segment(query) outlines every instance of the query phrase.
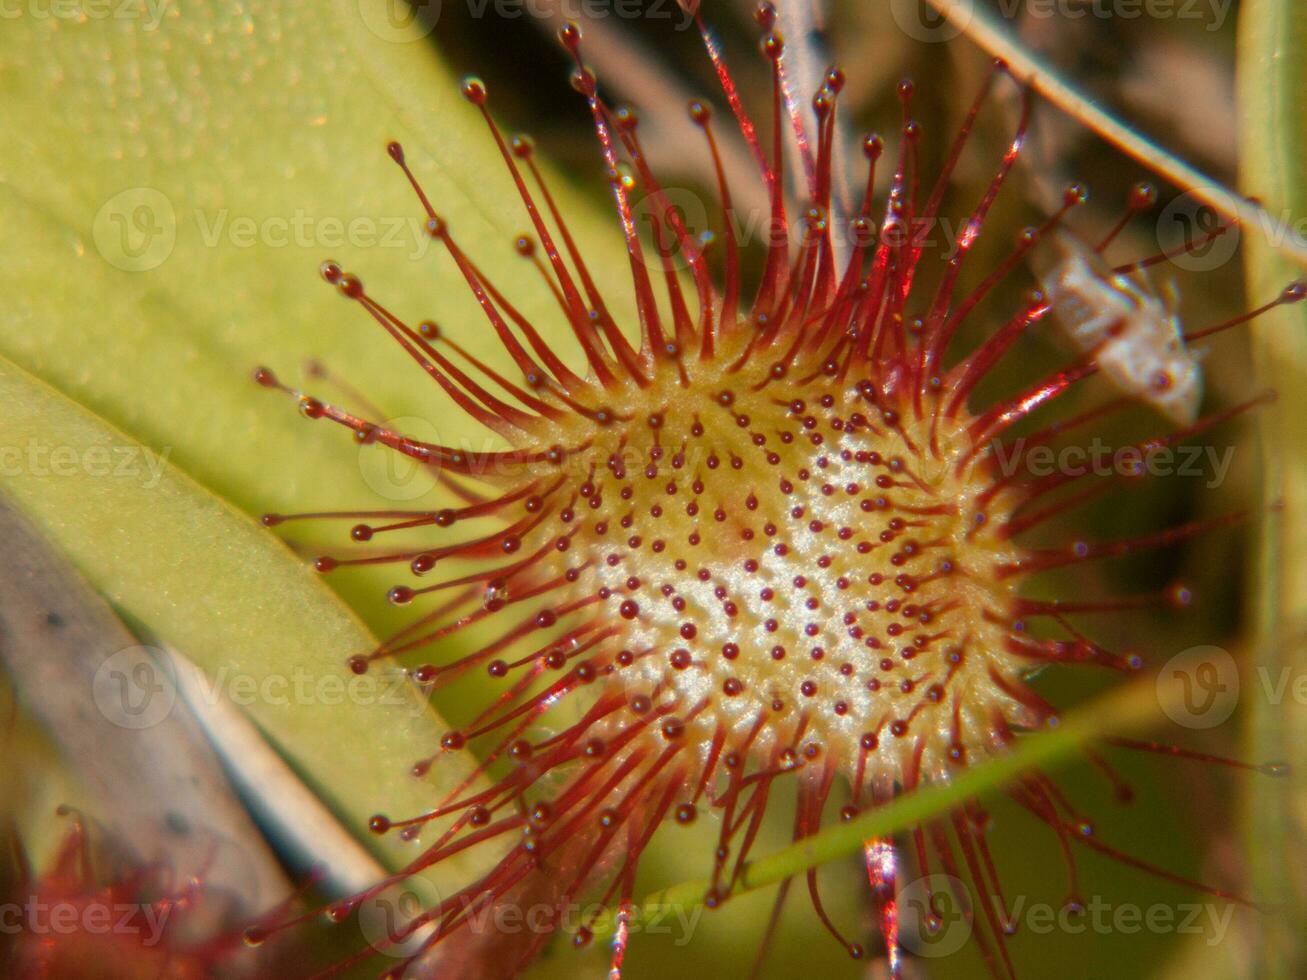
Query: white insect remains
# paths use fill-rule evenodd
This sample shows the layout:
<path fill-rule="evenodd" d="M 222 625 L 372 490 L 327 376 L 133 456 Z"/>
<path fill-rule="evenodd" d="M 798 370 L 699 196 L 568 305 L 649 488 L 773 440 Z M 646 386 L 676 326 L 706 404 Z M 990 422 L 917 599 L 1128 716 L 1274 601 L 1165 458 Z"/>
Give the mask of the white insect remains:
<path fill-rule="evenodd" d="M 1190 425 L 1196 418 L 1202 396 L 1202 370 L 1196 353 L 1186 346 L 1172 294 L 1165 299 L 1156 295 L 1140 270 L 1125 272 L 1111 270 L 1098 254 L 1069 236 L 1058 236 L 1064 256 L 1046 279 L 1045 289 L 1050 305 L 1067 337 L 1083 353 L 1092 354 L 1101 372 L 1123 393 L 1148 404 L 1179 425 Z"/>

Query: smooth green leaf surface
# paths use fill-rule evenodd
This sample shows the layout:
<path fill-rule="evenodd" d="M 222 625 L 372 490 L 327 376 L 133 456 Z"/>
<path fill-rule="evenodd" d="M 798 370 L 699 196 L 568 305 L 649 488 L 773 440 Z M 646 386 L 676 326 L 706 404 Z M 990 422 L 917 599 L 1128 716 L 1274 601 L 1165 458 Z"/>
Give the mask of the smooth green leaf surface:
<path fill-rule="evenodd" d="M 314 790 L 361 837 L 371 813 L 415 814 L 429 807 L 433 790 L 448 789 L 467 774 L 470 763 L 457 755 L 443 758 L 427 782 L 412 778 L 406 764 L 428 754 L 444 729 L 399 669 L 382 666 L 358 679 L 343 664 L 350 651 L 369 648 L 374 640 L 353 615 L 274 539 L 180 473 L 144 456 L 139 446 L 7 362 L 0 362 L 0 402 L 7 408 L 3 440 L 7 495 L 42 524 L 52 540 L 147 636 L 164 638 L 207 671 L 214 683 L 204 695 L 227 697 L 242 705 Z M 415 851 L 391 837 L 375 845 L 392 863 Z M 49 447 L 49 452 L 31 457 L 32 447 Z M 16 467 L 20 451 L 31 465 Z"/>

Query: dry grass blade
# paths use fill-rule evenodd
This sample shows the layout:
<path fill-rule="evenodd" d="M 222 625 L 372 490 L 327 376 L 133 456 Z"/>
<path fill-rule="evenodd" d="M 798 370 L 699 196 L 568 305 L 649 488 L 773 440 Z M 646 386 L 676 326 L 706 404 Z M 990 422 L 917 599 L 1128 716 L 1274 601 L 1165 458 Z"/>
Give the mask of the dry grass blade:
<path fill-rule="evenodd" d="M 1218 213 L 1259 234 L 1269 245 L 1301 267 L 1307 268 L 1307 244 L 1296 236 L 1282 234 L 1282 226 L 1262 205 L 1238 194 L 1184 162 L 1106 111 L 1058 74 L 1055 69 L 1025 48 L 999 21 L 994 13 L 971 0 L 925 0 L 940 16 L 990 54 L 1005 61 L 1016 79 L 1030 86 L 1037 93 L 1155 173 L 1212 207 Z"/>
<path fill-rule="evenodd" d="M 39 719 L 86 784 L 97 809 L 87 815 L 106 832 L 110 846 L 134 864 L 160 861 L 182 880 L 193 874 L 238 896 L 247 917 L 284 898 L 291 891 L 274 856 L 232 792 L 199 727 L 177 699 L 170 672 L 131 635 L 110 609 L 65 562 L 54 554 L 22 515 L 0 500 L 0 539 L 5 541 L 6 559 L 0 572 L 0 656 L 23 708 Z M 149 687 L 127 681 L 134 676 L 147 678 Z"/>

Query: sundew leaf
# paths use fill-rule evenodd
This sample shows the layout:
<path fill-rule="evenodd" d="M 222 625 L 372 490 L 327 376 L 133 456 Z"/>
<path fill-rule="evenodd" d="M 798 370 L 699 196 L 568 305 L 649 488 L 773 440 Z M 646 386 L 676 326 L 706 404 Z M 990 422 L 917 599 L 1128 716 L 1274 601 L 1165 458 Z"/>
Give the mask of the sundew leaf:
<path fill-rule="evenodd" d="M 136 20 L 10 21 L 0 39 L 0 89 L 5 95 L 6 154 L 0 160 L 0 211 L 5 223 L 6 304 L 0 311 L 0 351 L 240 509 L 258 511 L 377 504 L 365 472 L 372 461 L 335 427 L 303 422 L 287 404 L 249 384 L 249 368 L 265 362 L 292 382 L 305 355 L 317 356 L 390 415 L 411 416 L 431 426 L 422 437 L 479 437 L 424 388 L 421 376 L 360 313 L 337 300 L 315 278 L 316 263 L 329 255 L 359 274 L 385 302 L 407 317 L 433 316 L 479 353 L 491 350 L 488 332 L 451 264 L 421 237 L 412 195 L 384 156 L 383 141 L 398 136 L 454 233 L 484 267 L 509 284 L 514 302 L 545 328 L 562 328 L 550 299 L 511 250 L 511 237 L 526 226 L 515 196 L 477 114 L 458 97 L 456 83 L 431 55 L 421 25 L 388 19 L 398 5 L 382 0 L 342 0 L 318 6 L 167 5 L 154 25 L 144 3 Z M 153 574 L 176 578 L 211 559 L 201 550 L 135 553 L 141 568 L 122 573 L 109 547 L 81 541 L 118 529 L 114 513 L 41 504 L 44 490 L 30 489 L 30 505 L 79 564 L 99 562 L 99 585 L 136 618 L 121 595 L 128 584 L 147 592 Z M 252 525 L 227 512 L 243 546 L 271 548 L 282 561 L 234 566 L 250 591 L 280 596 L 312 588 L 301 569 Z M 322 758 L 351 751 L 374 760 L 414 758 L 411 747 L 382 745 L 371 722 L 331 714 L 315 732 Z M 367 812 L 387 808 L 345 766 L 322 774 L 324 796 Z M 369 623 L 384 624 L 378 601 L 393 572 L 354 575 L 346 591 Z M 180 548 L 193 529 L 175 513 L 139 511 L 147 540 Z M 569 217 L 583 246 L 613 240 L 562 188 Z M 322 596 L 293 611 L 303 637 L 328 627 L 311 621 L 322 608 L 349 619 Z M 220 623 L 208 643 L 232 622 L 223 591 L 203 601 Z M 621 298 L 617 262 L 595 268 L 606 291 Z M 333 657 L 367 637 L 356 625 L 337 636 Z M 882 818 L 906 827 L 926 811 L 895 811 Z M 222 553 L 232 542 L 213 534 L 199 542 Z M 818 856 L 780 863 L 780 872 L 817 863 Z M 161 554 L 188 556 L 156 569 Z M 429 506 L 425 493 L 399 505 Z M 949 798 L 927 799 L 922 806 L 947 807 Z M 412 735 L 429 750 L 429 730 Z M 322 394 L 358 405 L 329 387 Z M 203 655 L 169 636 L 192 657 Z"/>
<path fill-rule="evenodd" d="M 345 0 L 324 5 L 214 3 L 113 5 L 119 15 L 82 19 L 24 17 L 9 21 L 0 39 L 0 90 L 7 110 L 0 122 L 6 152 L 0 162 L 0 217 L 7 231 L 0 252 L 8 280 L 0 352 L 156 451 L 238 507 L 251 512 L 379 504 L 361 469 L 376 466 L 383 451 L 355 449 L 343 430 L 298 419 L 291 402 L 253 387 L 250 369 L 264 363 L 297 385 L 305 358 L 317 358 L 390 418 L 403 417 L 422 438 L 485 440 L 362 311 L 338 300 L 316 275 L 322 259 L 337 258 L 401 316 L 434 319 L 471 349 L 503 364 L 485 320 L 453 263 L 422 230 L 422 209 L 384 150 L 387 139 L 402 139 L 412 164 L 458 241 L 511 292 L 515 303 L 545 331 L 564 327 L 550 294 L 511 243 L 529 224 L 480 116 L 436 58 L 425 27 L 402 20 L 403 5 L 383 0 Z M 614 231 L 562 187 L 558 190 L 581 246 L 611 241 Z M 360 612 L 376 626 L 392 571 L 349 578 Z M 606 262 L 595 274 L 619 304 L 621 270 Z M 313 384 L 320 395 L 358 408 L 359 401 L 330 384 Z M 559 98 L 576 97 L 560 77 Z"/>
<path fill-rule="evenodd" d="M 294 385 L 302 383 L 305 358 L 317 358 L 349 387 L 314 381 L 320 395 L 369 413 L 356 391 L 420 439 L 485 441 L 360 310 L 338 300 L 316 275 L 323 258 L 338 259 L 402 316 L 435 318 L 471 350 L 502 364 L 482 314 L 452 262 L 422 231 L 423 212 L 384 150 L 387 139 L 402 139 L 412 165 L 460 243 L 513 293 L 514 302 L 546 332 L 563 327 L 548 291 L 511 246 L 527 220 L 483 121 L 435 56 L 427 27 L 389 0 L 343 0 L 326 4 L 155 4 L 141 0 L 66 17 L 51 11 L 8 20 L 0 36 L 3 154 L 0 164 L 0 261 L 7 273 L 6 302 L 0 312 L 0 355 L 6 356 L 5 444 L 25 453 L 109 439 L 168 462 L 161 484 L 141 496 L 107 480 L 37 478 L 30 468 L 0 474 L 0 487 L 17 497 L 92 580 L 133 619 L 210 670 L 288 671 L 301 662 L 338 674 L 347 656 L 369 646 L 370 634 L 277 543 L 237 512 L 436 505 L 441 492 L 420 472 L 387 473 L 383 448 L 354 446 L 345 430 L 300 419 L 292 401 L 255 387 L 250 370 L 265 363 Z M 259 724 L 357 831 L 369 813 L 412 814 L 432 802 L 432 788 L 402 774 L 406 766 L 430 751 L 445 727 L 433 716 L 397 717 L 344 708 L 307 714 L 266 707 Z M 384 596 L 396 573 L 382 568 L 334 578 L 369 627 L 389 629 Z M 581 246 L 609 241 L 614 232 L 561 184 L 555 188 Z M 624 293 L 597 268 L 599 283 L 619 305 Z"/>
<path fill-rule="evenodd" d="M 1251 605 L 1259 628 L 1248 678 L 1294 679 L 1307 667 L 1303 628 L 1307 620 L 1307 429 L 1307 310 L 1299 304 L 1275 310 L 1253 326 L 1254 363 L 1261 384 L 1278 392 L 1277 404 L 1258 414 L 1263 456 L 1265 516 L 1262 520 Z M 1250 0 L 1240 8 L 1238 80 L 1242 190 L 1261 199 L 1272 218 L 1271 235 L 1303 243 L 1307 226 L 1307 85 L 1307 28 L 1300 5 L 1290 0 Z M 1263 977 L 1300 976 L 1304 965 L 1301 939 L 1307 926 L 1307 896 L 1295 891 L 1285 869 L 1303 864 L 1306 799 L 1300 774 L 1293 792 L 1284 794 L 1250 793 L 1245 810 L 1251 881 L 1256 894 L 1283 912 L 1265 921 L 1265 933 L 1254 945 Z M 1249 699 L 1249 757 L 1289 759 L 1299 775 L 1307 765 L 1307 718 L 1292 698 L 1267 698 L 1259 685 L 1258 695 Z M 1246 232 L 1248 276 L 1253 295 L 1271 295 L 1295 277 L 1296 271 L 1256 235 Z"/>
<path fill-rule="evenodd" d="M 0 400 L 6 410 L 3 444 L 6 496 L 40 523 L 54 545 L 68 556 L 145 637 L 168 642 L 205 670 L 213 682 L 203 695 L 228 698 L 245 708 L 269 740 L 356 835 L 369 838 L 378 854 L 393 865 L 415 856 L 414 848 L 367 834 L 367 819 L 378 810 L 411 816 L 429 807 L 433 792 L 450 789 L 470 772 L 471 758 L 449 753 L 426 781 L 413 779 L 406 764 L 429 753 L 444 728 L 402 671 L 382 666 L 360 679 L 345 667 L 345 656 L 375 642 L 360 621 L 277 541 L 176 469 L 7 361 L 0 360 Z M 469 867 L 450 864 L 451 881 Z"/>

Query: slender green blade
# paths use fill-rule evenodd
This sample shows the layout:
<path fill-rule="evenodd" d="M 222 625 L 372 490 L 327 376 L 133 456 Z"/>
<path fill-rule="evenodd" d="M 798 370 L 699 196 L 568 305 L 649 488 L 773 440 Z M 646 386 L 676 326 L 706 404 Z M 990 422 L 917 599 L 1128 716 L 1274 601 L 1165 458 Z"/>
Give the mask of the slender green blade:
<path fill-rule="evenodd" d="M 1263 936 L 1255 945 L 1259 977 L 1298 977 L 1307 969 L 1301 940 L 1307 929 L 1307 899 L 1289 871 L 1306 861 L 1307 799 L 1301 776 L 1307 766 L 1307 712 L 1291 698 L 1265 697 L 1285 677 L 1291 683 L 1307 666 L 1303 629 L 1307 620 L 1307 429 L 1307 308 L 1302 304 L 1276 310 L 1253 325 L 1254 360 L 1261 384 L 1278 392 L 1278 403 L 1259 414 L 1265 471 L 1264 500 L 1267 508 L 1259 537 L 1260 550 L 1250 602 L 1259 627 L 1254 662 L 1249 665 L 1259 696 L 1249 699 L 1249 756 L 1255 758 L 1285 758 L 1294 762 L 1296 786 L 1288 793 L 1252 784 L 1245 809 L 1252 889 L 1257 898 L 1278 910 L 1263 920 Z M 1250 0 L 1241 7 L 1238 72 L 1242 190 L 1261 199 L 1274 221 L 1273 234 L 1302 238 L 1307 219 L 1307 31 L 1300 5 L 1292 0 Z M 1248 278 L 1254 297 L 1273 295 L 1301 273 L 1266 245 L 1264 236 L 1246 233 Z"/>

